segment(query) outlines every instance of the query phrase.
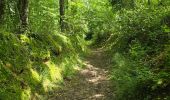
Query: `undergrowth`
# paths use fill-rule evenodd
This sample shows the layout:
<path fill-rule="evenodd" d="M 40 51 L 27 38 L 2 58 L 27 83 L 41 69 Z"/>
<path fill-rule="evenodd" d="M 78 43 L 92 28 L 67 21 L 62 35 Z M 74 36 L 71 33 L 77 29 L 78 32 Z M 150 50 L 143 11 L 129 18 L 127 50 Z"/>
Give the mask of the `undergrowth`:
<path fill-rule="evenodd" d="M 117 13 L 117 17 L 114 18 L 116 23 L 115 27 L 115 31 L 112 36 L 107 42 L 108 43 L 106 47 L 108 47 L 113 56 L 113 64 L 112 79 L 116 86 L 116 94 L 118 100 L 150 100 L 154 99 L 159 100 L 168 100 L 169 98 L 170 83 L 169 74 L 169 62 L 170 52 L 169 43 L 170 35 L 169 31 L 170 27 L 167 21 L 169 18 L 169 9 L 167 8 L 150 9 L 141 7 L 134 10 L 122 10 Z"/>
<path fill-rule="evenodd" d="M 93 44 L 101 47 L 109 52 L 112 59 L 112 68 L 111 79 L 116 89 L 116 100 L 169 100 L 170 90 L 170 72 L 169 74 L 170 68 L 170 25 L 169 23 L 170 19 L 170 15 L 169 11 L 170 11 L 168 4 L 165 6 L 157 6 L 156 4 L 150 7 L 142 4 L 137 5 L 133 8 L 129 7 L 125 7 L 120 9 L 114 9 L 117 7 L 113 6 L 113 14 L 107 19 L 102 19 L 106 22 L 103 21 L 104 25 L 109 28 L 107 31 L 100 28 L 103 34 L 96 33 L 93 38 Z M 110 22 L 106 21 L 110 19 Z"/>
<path fill-rule="evenodd" d="M 80 45 L 79 43 L 83 41 L 83 40 L 80 39 L 78 35 L 72 39 L 71 36 L 62 35 L 56 32 L 52 34 L 48 34 L 38 33 L 40 34 L 31 33 L 24 35 L 16 35 L 12 33 L 1 31 L 0 34 L 0 49 L 1 47 L 0 54 L 0 79 L 1 77 L 0 84 L 0 99 L 7 100 L 28 100 L 32 98 L 36 98 L 40 99 L 42 95 L 54 89 L 58 88 L 63 81 L 63 78 L 72 76 L 75 72 L 76 67 L 80 67 L 81 63 L 82 63 L 79 57 L 78 52 L 82 51 L 83 53 L 85 50 L 85 45 L 84 47 L 82 43 Z M 76 45 L 78 47 L 76 48 L 72 46 Z M 78 43 L 78 44 L 73 44 L 74 42 Z"/>

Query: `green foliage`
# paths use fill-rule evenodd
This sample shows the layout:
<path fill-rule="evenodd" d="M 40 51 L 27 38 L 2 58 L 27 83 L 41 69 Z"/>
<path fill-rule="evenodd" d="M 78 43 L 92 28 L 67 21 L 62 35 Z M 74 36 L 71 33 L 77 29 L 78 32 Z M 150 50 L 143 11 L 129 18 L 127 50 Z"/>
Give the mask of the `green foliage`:
<path fill-rule="evenodd" d="M 127 99 L 149 100 L 152 99 L 163 99 L 168 98 L 169 92 L 168 93 L 169 85 L 169 65 L 168 61 L 169 57 L 169 46 L 168 48 L 170 38 L 168 29 L 169 29 L 168 23 L 169 17 L 169 8 L 164 7 L 151 9 L 141 7 L 134 10 L 125 9 L 125 10 L 118 11 L 114 20 L 116 24 L 114 28 L 113 34 L 111 38 L 114 38 L 108 40 L 109 44 L 110 51 L 113 53 L 114 59 L 113 58 L 114 66 L 112 75 L 112 78 L 115 82 L 117 90 L 118 99 L 122 100 Z"/>
<path fill-rule="evenodd" d="M 113 57 L 113 66 L 112 77 L 113 83 L 116 87 L 116 96 L 118 100 L 139 100 L 164 99 L 168 99 L 169 91 L 169 86 L 170 82 L 168 76 L 169 78 L 169 55 L 170 55 L 169 51 L 170 35 L 169 31 L 170 27 L 169 22 L 170 17 L 169 16 L 169 1 L 161 0 L 162 1 L 152 0 L 149 6 L 148 1 L 138 0 L 126 0 L 109 0 L 112 5 L 112 11 L 108 10 L 109 15 L 103 12 L 104 15 L 100 14 L 103 10 L 100 9 L 100 11 L 96 10 L 96 17 L 94 12 L 93 14 L 93 18 L 104 18 L 98 20 L 102 22 L 92 21 L 90 22 L 91 26 L 89 27 L 94 30 L 89 34 L 93 33 L 94 44 L 99 46 L 99 43 L 102 43 L 102 47 L 108 49 Z M 99 29 L 99 32 L 96 30 Z M 94 9 L 98 9 L 97 7 Z"/>
<path fill-rule="evenodd" d="M 87 35 L 91 35 L 92 45 L 99 45 L 105 41 L 110 35 L 111 32 L 113 28 L 112 27 L 114 21 L 112 20 L 114 17 L 114 15 L 112 11 L 112 8 L 107 1 L 108 0 L 102 0 L 104 1 L 99 0 L 93 1 L 95 0 L 89 0 L 89 6 L 86 7 L 87 10 L 85 16 L 87 19 L 86 21 L 88 22 L 87 27 L 88 25 L 88 30 L 86 34 L 87 37 L 90 37 Z"/>
<path fill-rule="evenodd" d="M 58 2 L 51 0 L 47 1 L 35 0 L 30 0 L 30 4 L 29 9 L 30 7 L 29 14 L 29 24 L 30 24 L 29 26 L 31 31 L 37 33 L 50 33 L 52 34 L 54 30 L 56 30 L 58 26 L 58 22 L 57 21 L 59 17 L 58 16 L 57 9 L 58 11 L 58 4 L 57 4 Z"/>
<path fill-rule="evenodd" d="M 0 68 L 1 72 L 0 74 L 1 78 L 0 84 L 1 82 L 0 88 L 1 86 L 0 94 L 0 98 L 3 99 L 10 100 L 15 99 L 19 99 L 21 94 L 22 94 L 22 90 L 21 85 L 23 82 L 21 76 L 21 71 L 26 70 L 29 68 L 29 63 L 28 54 L 29 54 L 22 44 L 20 42 L 18 38 L 13 34 L 12 34 L 5 32 L 1 31 L 0 33 L 1 37 L 1 41 L 0 45 L 2 49 L 1 49 L 0 53 L 1 55 L 0 60 L 1 64 Z"/>
<path fill-rule="evenodd" d="M 39 0 L 29 0 L 29 9 L 28 16 L 21 16 L 24 17 L 28 17 L 28 31 L 24 34 L 18 34 L 21 26 L 21 17 L 18 10 L 18 0 L 5 0 L 4 15 L 0 20 L 2 20 L 0 27 L 0 81 L 0 99 L 7 100 L 29 100 L 30 98 L 37 99 L 42 99 L 40 95 L 51 90 L 58 87 L 58 84 L 62 82 L 64 78 L 74 75 L 75 69 L 81 65 L 81 61 L 79 56 L 88 51 L 87 45 L 90 43 L 93 45 L 102 46 L 110 51 L 110 54 L 113 58 L 113 69 L 111 77 L 116 87 L 116 98 L 122 100 L 134 100 L 169 99 L 170 81 L 170 23 L 170 8 L 169 10 L 170 1 L 166 0 L 70 0 L 64 3 L 65 13 L 63 17 L 65 31 L 63 34 L 59 31 L 60 25 L 59 21 L 60 17 L 59 9 L 60 5 L 56 1 L 52 0 L 45 1 Z M 88 42 L 83 39 L 90 40 Z"/>
<path fill-rule="evenodd" d="M 56 12 L 59 10 L 58 6 L 58 2 L 52 0 L 48 1 L 34 0 L 29 0 L 28 25 L 28 31 L 24 34 L 18 34 L 21 20 L 18 9 L 18 1 L 16 0 L 13 1 L 9 0 L 7 1 L 5 0 L 4 18 L 3 21 L 5 22 L 0 25 L 0 30 L 5 30 L 0 32 L 1 40 L 0 47 L 2 48 L 0 51 L 1 56 L 0 57 L 0 85 L 0 99 L 7 100 L 28 100 L 31 98 L 42 99 L 40 95 L 48 92 L 58 87 L 61 82 L 63 82 L 63 78 L 72 76 L 75 72 L 77 67 L 80 67 L 82 62 L 79 57 L 79 53 L 83 53 L 88 50 L 86 46 L 87 44 L 84 40 L 84 35 L 87 30 L 87 22 L 82 21 L 83 16 L 80 16 L 83 12 L 76 13 L 77 8 L 80 10 L 84 9 L 82 5 L 84 2 L 80 1 L 69 3 L 70 6 L 66 12 L 65 20 L 68 24 L 67 29 L 67 34 L 59 32 L 59 22 L 58 24 L 59 15 L 60 14 Z M 74 12 L 76 16 L 69 16 L 73 14 Z M 75 11 L 72 10 L 75 9 Z"/>
<path fill-rule="evenodd" d="M 70 39 L 67 37 L 63 35 L 59 35 L 58 33 L 50 34 L 35 34 L 31 33 L 27 36 L 28 35 L 19 35 L 20 39 L 15 35 L 13 34 L 2 31 L 0 35 L 1 35 L 1 41 L 0 45 L 2 49 L 1 49 L 0 53 L 1 55 L 0 60 L 1 64 L 0 71 L 1 69 L 0 77 L 1 79 L 0 84 L 1 82 L 0 97 L 1 99 L 10 100 L 21 100 L 19 99 L 25 100 L 29 99 L 31 96 L 37 93 L 42 94 L 59 86 L 55 83 L 59 83 L 62 82 L 63 78 L 74 74 L 76 66 L 77 67 L 78 67 L 77 63 L 80 63 L 79 58 L 75 52 L 75 48 L 71 47 L 73 46 Z M 74 40 L 78 42 L 80 41 Z"/>

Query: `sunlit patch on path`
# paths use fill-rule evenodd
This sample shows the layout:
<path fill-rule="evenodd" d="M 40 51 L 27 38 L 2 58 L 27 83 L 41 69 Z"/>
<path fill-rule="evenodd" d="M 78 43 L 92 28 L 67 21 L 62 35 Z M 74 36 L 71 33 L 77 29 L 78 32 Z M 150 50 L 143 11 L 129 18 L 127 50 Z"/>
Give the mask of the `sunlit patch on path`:
<path fill-rule="evenodd" d="M 98 68 L 90 64 L 90 62 L 86 62 L 86 68 L 81 70 L 80 73 L 85 76 L 87 82 L 88 80 L 89 83 L 98 84 L 104 81 L 107 81 L 108 79 L 107 72 L 109 72 L 103 69 L 99 68 Z"/>
<path fill-rule="evenodd" d="M 98 51 L 96 50 L 95 52 L 94 50 L 90 56 L 86 58 L 85 65 L 86 67 L 80 70 L 79 71 L 75 77 L 74 77 L 70 80 L 66 80 L 63 89 L 55 92 L 53 95 L 54 96 L 49 97 L 49 100 L 114 100 L 114 90 L 112 84 L 109 79 L 109 65 L 110 61 L 103 51 Z"/>

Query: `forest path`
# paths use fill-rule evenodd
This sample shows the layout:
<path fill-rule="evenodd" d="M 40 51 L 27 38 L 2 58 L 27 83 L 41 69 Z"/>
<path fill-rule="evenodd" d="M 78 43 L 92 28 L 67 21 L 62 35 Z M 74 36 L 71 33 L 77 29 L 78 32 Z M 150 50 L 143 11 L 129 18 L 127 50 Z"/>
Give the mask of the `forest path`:
<path fill-rule="evenodd" d="M 103 50 L 97 49 L 98 50 L 93 50 L 91 54 L 85 58 L 85 68 L 82 69 L 78 71 L 78 72 L 73 78 L 69 80 L 65 80 L 64 86 L 62 89 L 55 92 L 55 97 L 50 98 L 49 100 L 113 100 L 114 94 L 113 94 L 114 92 L 112 84 L 110 80 L 109 81 L 110 61 L 111 61 L 107 55 Z"/>

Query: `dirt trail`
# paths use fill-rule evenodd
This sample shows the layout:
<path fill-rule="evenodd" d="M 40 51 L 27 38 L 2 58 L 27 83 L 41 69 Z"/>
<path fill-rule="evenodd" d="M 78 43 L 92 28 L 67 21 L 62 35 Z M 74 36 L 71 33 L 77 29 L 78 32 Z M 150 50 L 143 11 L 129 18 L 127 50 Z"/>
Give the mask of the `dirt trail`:
<path fill-rule="evenodd" d="M 78 72 L 76 76 L 69 80 L 67 80 L 65 81 L 65 85 L 62 90 L 56 91 L 55 93 L 55 97 L 50 98 L 49 100 L 114 100 L 114 92 L 112 84 L 109 80 L 109 69 L 110 59 L 108 59 L 107 55 L 101 50 L 94 50 L 90 56 L 86 57 L 85 62 L 86 67 L 82 69 Z"/>

